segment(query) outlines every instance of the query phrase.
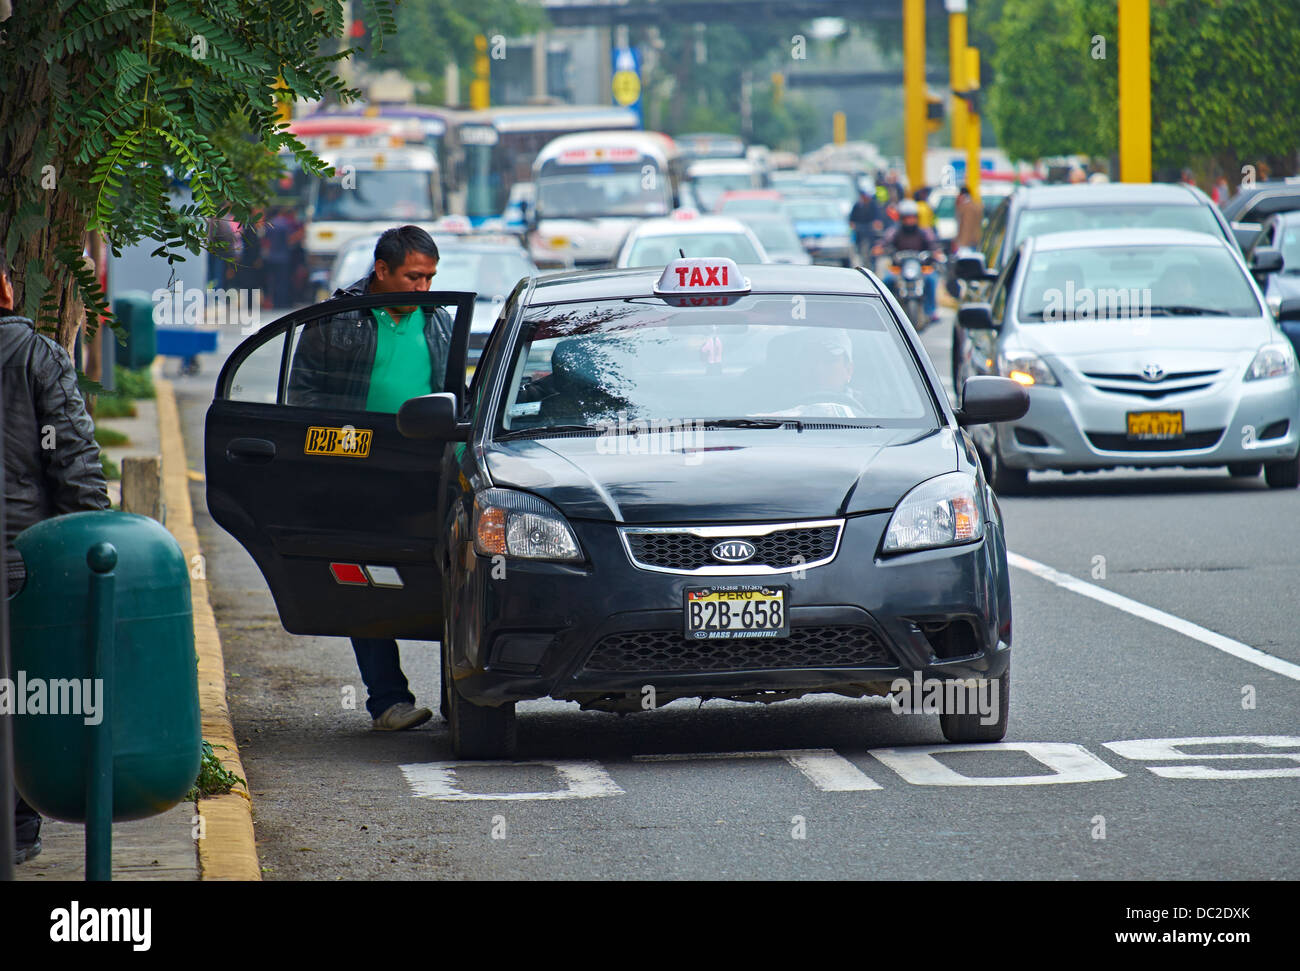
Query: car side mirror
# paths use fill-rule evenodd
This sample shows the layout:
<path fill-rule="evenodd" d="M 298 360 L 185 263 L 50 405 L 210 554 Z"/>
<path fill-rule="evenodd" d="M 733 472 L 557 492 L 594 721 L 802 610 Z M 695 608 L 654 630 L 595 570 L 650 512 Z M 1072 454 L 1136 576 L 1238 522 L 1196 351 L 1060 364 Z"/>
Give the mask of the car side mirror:
<path fill-rule="evenodd" d="M 1231 228 L 1234 238 L 1243 252 L 1253 244 L 1262 229 L 1262 223 L 1231 222 Z"/>
<path fill-rule="evenodd" d="M 1251 273 L 1263 276 L 1278 272 L 1283 268 L 1283 258 L 1280 250 L 1274 247 L 1258 247 L 1252 254 L 1250 260 Z"/>
<path fill-rule="evenodd" d="M 1026 414 L 1030 405 L 1029 395 L 1025 388 L 1009 378 L 994 376 L 974 376 L 965 380 L 962 389 L 962 406 L 956 413 L 958 423 L 963 427 L 976 424 L 1017 420 Z"/>
<path fill-rule="evenodd" d="M 960 328 L 967 330 L 997 330 L 997 325 L 993 318 L 990 305 L 986 303 L 972 303 L 958 308 L 957 323 Z"/>
<path fill-rule="evenodd" d="M 962 280 L 971 281 L 983 281 L 996 278 L 997 273 L 987 269 L 983 254 L 979 253 L 958 256 L 955 271 L 957 277 Z"/>
<path fill-rule="evenodd" d="M 1280 322 L 1284 320 L 1289 321 L 1300 321 L 1300 298 L 1293 297 L 1282 299 L 1276 314 L 1276 319 Z"/>
<path fill-rule="evenodd" d="M 459 408 L 457 395 L 453 393 L 437 393 L 409 399 L 401 405 L 396 418 L 398 430 L 404 437 L 414 439 L 434 439 L 448 441 L 467 441 L 471 423 L 460 421 L 458 417 Z"/>

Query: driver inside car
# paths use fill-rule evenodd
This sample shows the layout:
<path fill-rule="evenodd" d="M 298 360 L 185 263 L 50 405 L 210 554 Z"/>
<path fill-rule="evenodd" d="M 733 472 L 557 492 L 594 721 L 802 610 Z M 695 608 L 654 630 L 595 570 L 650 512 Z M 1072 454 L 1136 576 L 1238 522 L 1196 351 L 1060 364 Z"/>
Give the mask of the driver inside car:
<path fill-rule="evenodd" d="M 774 390 L 779 389 L 791 406 L 785 410 L 764 412 L 776 415 L 817 415 L 829 417 L 857 417 L 866 413 L 866 407 L 851 385 L 854 369 L 851 342 L 846 332 L 840 329 L 805 327 L 772 339 L 767 348 L 768 369 L 777 364 L 781 378 L 769 386 Z"/>

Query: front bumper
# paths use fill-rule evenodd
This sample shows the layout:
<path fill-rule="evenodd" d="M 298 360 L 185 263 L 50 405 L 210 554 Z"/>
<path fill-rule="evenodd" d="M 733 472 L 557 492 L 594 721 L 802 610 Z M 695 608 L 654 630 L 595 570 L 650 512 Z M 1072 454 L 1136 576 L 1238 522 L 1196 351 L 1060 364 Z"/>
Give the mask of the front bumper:
<path fill-rule="evenodd" d="M 1009 664 L 1011 618 L 1005 547 L 999 524 L 990 522 L 983 540 L 965 546 L 878 559 L 876 554 L 889 512 L 847 518 L 835 559 L 797 574 L 709 577 L 647 571 L 632 565 L 615 524 L 574 522 L 573 526 L 589 560 L 583 567 L 510 560 L 503 570 L 463 545 L 451 597 L 452 661 L 458 691 L 476 704 L 491 705 L 550 696 L 598 708 L 613 698 L 641 700 L 645 686 L 653 686 L 657 705 L 679 697 L 722 697 L 772 700 L 828 690 L 851 695 L 879 694 L 897 677 L 923 676 L 948 679 L 997 678 Z M 791 638 L 785 641 L 688 641 L 682 636 L 684 590 L 723 582 L 787 585 Z"/>
<path fill-rule="evenodd" d="M 1138 395 L 1103 392 L 1079 380 L 1059 387 L 1036 386 L 1029 389 L 1031 406 L 1022 420 L 996 426 L 997 447 L 1008 468 L 1077 470 L 1121 467 L 1222 466 L 1231 463 L 1275 462 L 1294 458 L 1300 448 L 1300 383 L 1293 375 L 1244 383 L 1237 375 L 1220 380 L 1204 390 L 1170 395 L 1154 400 Z M 1145 411 L 1182 411 L 1185 434 L 1183 438 L 1147 443 L 1127 439 L 1127 413 Z"/>

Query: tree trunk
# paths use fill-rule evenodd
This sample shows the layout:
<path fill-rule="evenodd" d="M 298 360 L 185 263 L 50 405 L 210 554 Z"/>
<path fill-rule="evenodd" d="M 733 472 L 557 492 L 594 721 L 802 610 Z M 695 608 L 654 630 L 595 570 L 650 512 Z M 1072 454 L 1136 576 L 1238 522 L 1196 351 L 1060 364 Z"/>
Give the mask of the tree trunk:
<path fill-rule="evenodd" d="M 0 170 L 0 241 L 6 241 L 15 292 L 15 310 L 37 320 L 42 302 L 46 305 L 45 329 L 70 352 L 86 316 L 75 278 L 56 258 L 55 249 L 62 241 L 81 246 L 87 220 L 71 187 L 88 185 L 90 167 L 60 168 L 57 151 L 46 166 L 36 167 L 37 134 L 48 129 L 53 99 L 46 61 L 40 56 L 21 58 L 18 68 L 10 70 L 0 86 L 0 158 L 5 160 Z M 42 31 L 41 25 L 23 24 L 27 18 L 14 18 L 6 24 L 8 45 L 31 44 Z M 51 4 L 50 20 L 45 28 L 57 21 L 57 5 Z M 32 215 L 16 225 L 25 208 L 33 206 Z M 69 64 L 71 78 L 78 78 L 73 65 Z"/>

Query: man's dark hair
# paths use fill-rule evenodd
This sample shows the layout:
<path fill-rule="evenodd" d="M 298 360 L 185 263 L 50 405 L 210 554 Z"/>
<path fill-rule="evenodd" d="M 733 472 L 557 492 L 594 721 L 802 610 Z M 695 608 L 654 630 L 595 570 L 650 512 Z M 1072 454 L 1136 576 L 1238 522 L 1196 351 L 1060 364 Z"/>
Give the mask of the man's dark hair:
<path fill-rule="evenodd" d="M 964 183 L 960 186 L 959 194 L 966 195 L 970 195 L 970 188 L 968 184 Z"/>
<path fill-rule="evenodd" d="M 374 260 L 383 260 L 391 270 L 395 270 L 405 262 L 407 255 L 413 251 L 429 256 L 435 261 L 439 260 L 439 251 L 432 237 L 423 229 L 413 224 L 388 229 L 379 236 L 374 252 Z"/>

